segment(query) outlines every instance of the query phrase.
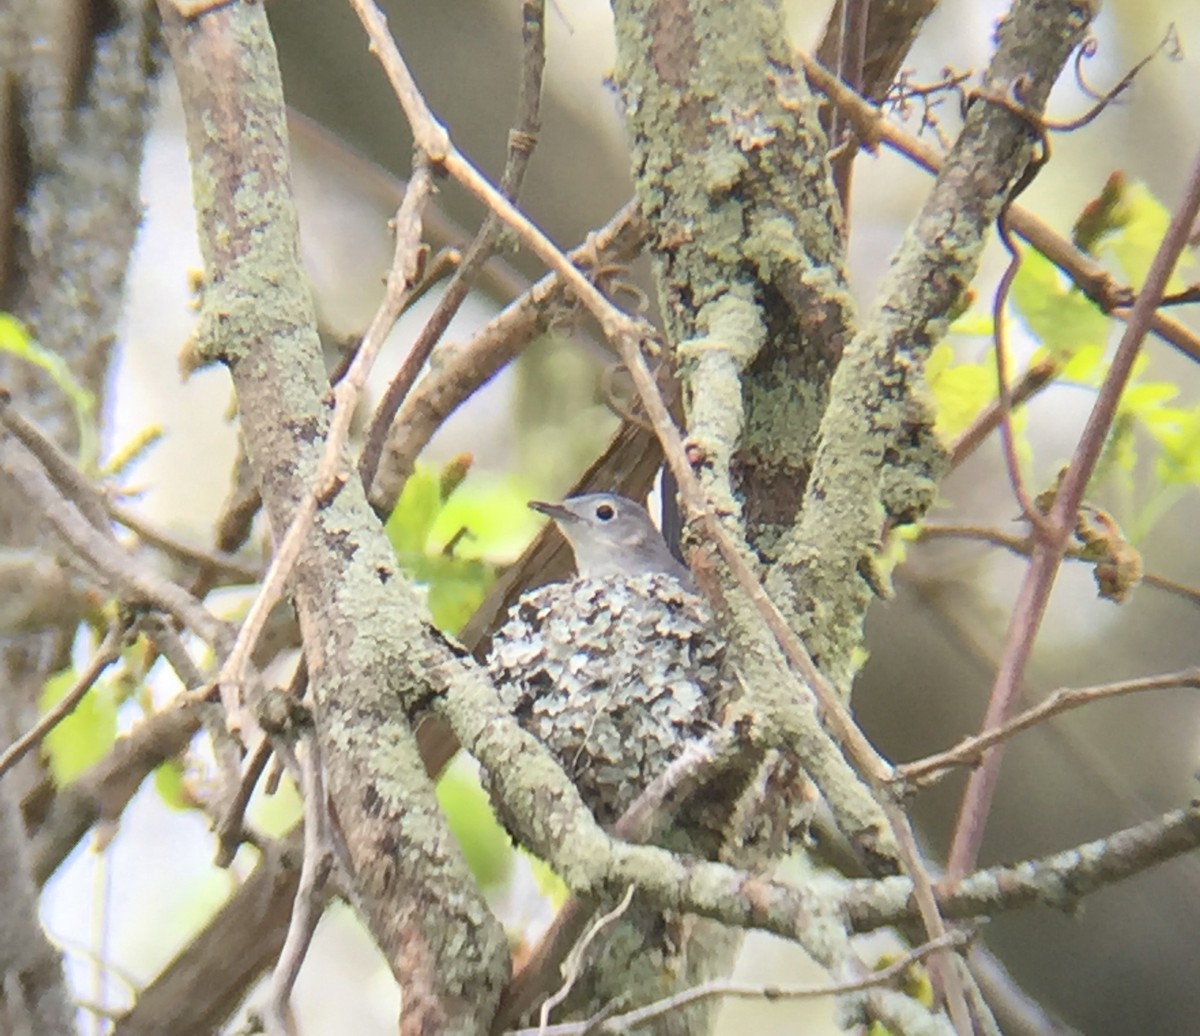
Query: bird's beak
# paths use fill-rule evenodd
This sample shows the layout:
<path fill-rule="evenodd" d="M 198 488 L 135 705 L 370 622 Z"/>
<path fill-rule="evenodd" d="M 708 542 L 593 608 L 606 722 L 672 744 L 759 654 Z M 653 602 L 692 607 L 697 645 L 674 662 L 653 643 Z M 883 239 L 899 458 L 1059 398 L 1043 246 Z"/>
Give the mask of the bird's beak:
<path fill-rule="evenodd" d="M 528 501 L 528 507 L 557 521 L 566 522 L 573 522 L 578 520 L 577 515 L 566 507 L 559 504 L 537 501 Z"/>

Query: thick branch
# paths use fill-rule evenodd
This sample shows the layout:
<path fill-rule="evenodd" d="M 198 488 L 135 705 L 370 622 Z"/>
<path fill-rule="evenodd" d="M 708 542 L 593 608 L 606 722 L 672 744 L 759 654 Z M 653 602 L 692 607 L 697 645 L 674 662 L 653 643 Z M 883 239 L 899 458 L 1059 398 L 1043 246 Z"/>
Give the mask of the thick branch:
<path fill-rule="evenodd" d="M 668 341 L 675 348 L 703 473 L 715 472 L 707 488 L 718 505 L 735 513 L 744 508 L 751 545 L 769 556 L 780 528 L 792 525 L 808 478 L 816 432 L 833 370 L 853 329 L 854 314 L 845 279 L 841 211 L 825 158 L 827 143 L 805 80 L 792 68 L 780 6 L 773 2 L 746 4 L 665 3 L 660 0 L 624 0 L 614 4 L 619 58 L 617 77 L 625 99 L 635 184 L 644 215 L 655 229 L 651 247 Z M 735 375 L 749 371 L 744 389 Z"/>
<path fill-rule="evenodd" d="M 981 97 L 973 103 L 960 137 L 893 261 L 869 317 L 847 350 L 832 384 L 832 401 L 822 420 L 819 447 L 800 522 L 788 536 L 767 586 L 795 622 L 818 663 L 848 693 L 866 609 L 874 594 L 873 559 L 885 517 L 914 519 L 930 505 L 944 463 L 924 408 L 923 364 L 928 351 L 945 333 L 949 315 L 974 275 L 990 224 L 997 218 L 1011 184 L 1029 163 L 1034 139 L 1027 120 Z M 982 93 L 1007 98 L 1019 89 L 1021 102 L 1039 114 L 1061 68 L 1086 29 L 1091 9 L 1068 0 L 1019 0 L 999 28 L 997 51 L 986 76 Z"/>
<path fill-rule="evenodd" d="M 448 834 L 399 702 L 428 692 L 429 672 L 457 668 L 445 642 L 431 634 L 414 591 L 400 572 L 358 480 L 350 476 L 336 496 L 317 511 L 299 556 L 291 584 L 303 635 L 331 801 L 359 882 L 370 926 L 403 988 L 405 1008 L 401 1031 L 473 1032 L 491 1015 L 507 970 L 507 945 Z M 236 388 L 243 431 L 273 530 L 281 536 L 313 483 L 328 429 L 324 374 L 310 300 L 299 266 L 278 67 L 261 5 L 236 5 L 217 9 L 185 24 L 165 2 L 161 8 L 186 110 L 202 248 L 208 270 L 200 349 L 229 363 Z"/>

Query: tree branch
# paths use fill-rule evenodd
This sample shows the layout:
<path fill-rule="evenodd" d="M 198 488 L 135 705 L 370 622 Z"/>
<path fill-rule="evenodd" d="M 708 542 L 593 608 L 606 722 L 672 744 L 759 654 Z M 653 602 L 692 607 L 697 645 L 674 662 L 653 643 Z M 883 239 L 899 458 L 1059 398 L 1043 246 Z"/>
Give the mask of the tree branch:
<path fill-rule="evenodd" d="M 427 692 L 430 671 L 459 669 L 444 640 L 431 633 L 415 592 L 400 572 L 357 478 L 346 478 L 343 487 L 317 509 L 299 553 L 291 583 L 305 647 L 330 798 L 352 860 L 370 926 L 403 989 L 405 1009 L 400 1032 L 469 1032 L 491 1015 L 507 970 L 507 944 L 450 838 L 399 704 Z M 195 183 L 201 246 L 209 273 L 201 327 L 203 353 L 226 360 L 233 376 L 245 440 L 272 526 L 278 536 L 291 526 L 301 502 L 321 487 L 317 480 L 331 435 L 326 384 L 308 291 L 299 267 L 279 73 L 263 9 L 256 5 L 223 6 L 187 23 L 163 0 L 164 25 L 184 100 Z"/>
<path fill-rule="evenodd" d="M 1200 209 L 1200 159 L 1198 155 L 1184 195 L 1164 235 L 1133 308 L 1129 320 L 1047 518 L 1049 535 L 1038 540 L 1012 612 L 1001 659 L 982 726 L 985 732 L 1006 722 L 1015 708 L 1022 679 L 1063 555 L 1076 524 L 1083 495 L 1093 472 L 1149 325 Z M 968 778 L 947 867 L 951 876 L 961 876 L 976 863 L 1005 745 L 1001 743 L 990 748 L 980 768 Z"/>
<path fill-rule="evenodd" d="M 766 586 L 795 624 L 819 665 L 848 694 L 867 606 L 875 595 L 874 557 L 886 515 L 914 520 L 930 505 L 945 459 L 933 436 L 929 415 L 922 410 L 924 358 L 942 336 L 950 313 L 974 275 L 990 224 L 998 216 L 1009 186 L 1029 162 L 1033 139 L 1026 121 L 991 103 L 975 102 L 961 134 L 891 265 L 867 319 L 847 350 L 832 383 L 832 401 L 823 418 L 814 470 L 799 523 L 786 536 Z M 982 89 L 1004 96 L 1021 84 L 1021 99 L 1034 112 L 1040 111 L 1066 59 L 1082 37 L 1088 22 L 1085 7 L 1065 0 L 1019 0 L 1000 26 L 997 48 Z"/>

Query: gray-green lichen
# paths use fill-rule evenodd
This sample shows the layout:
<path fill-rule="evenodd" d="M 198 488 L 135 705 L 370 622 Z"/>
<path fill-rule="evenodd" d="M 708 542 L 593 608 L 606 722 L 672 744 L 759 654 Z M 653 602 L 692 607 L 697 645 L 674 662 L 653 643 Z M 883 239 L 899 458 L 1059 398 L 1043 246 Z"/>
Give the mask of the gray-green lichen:
<path fill-rule="evenodd" d="M 831 384 L 831 400 L 821 422 L 819 443 L 800 521 L 779 543 L 779 556 L 766 585 L 825 672 L 847 695 L 861 650 L 862 624 L 874 591 L 871 574 L 885 520 L 913 521 L 931 504 L 946 461 L 933 433 L 924 380 L 924 362 L 975 272 L 989 227 L 998 215 L 1010 186 L 1030 159 L 1034 139 L 1027 121 L 998 104 L 975 100 L 961 134 L 929 196 L 894 257 L 869 316 L 848 347 Z M 1034 112 L 1039 111 L 1064 63 L 1083 33 L 1080 5 L 1062 0 L 1020 0 L 1000 27 L 996 52 L 983 91 L 1007 97 L 1020 79 L 1022 101 Z"/>
<path fill-rule="evenodd" d="M 853 324 L 853 308 L 846 285 L 842 244 L 843 218 L 825 158 L 827 143 L 805 78 L 792 67 L 779 4 L 661 4 L 645 0 L 615 2 L 619 60 L 617 80 L 625 100 L 635 184 L 644 215 L 655 229 L 651 250 L 669 341 L 677 348 L 690 429 L 704 459 L 700 476 L 722 512 L 745 514 L 744 532 L 761 557 L 771 559 L 765 547 L 791 525 L 799 509 L 830 376 Z M 751 365 L 710 362 L 687 363 L 691 342 L 708 338 L 704 315 L 707 305 L 732 295 L 757 309 L 763 340 Z M 767 424 L 786 437 L 767 439 L 757 433 Z"/>

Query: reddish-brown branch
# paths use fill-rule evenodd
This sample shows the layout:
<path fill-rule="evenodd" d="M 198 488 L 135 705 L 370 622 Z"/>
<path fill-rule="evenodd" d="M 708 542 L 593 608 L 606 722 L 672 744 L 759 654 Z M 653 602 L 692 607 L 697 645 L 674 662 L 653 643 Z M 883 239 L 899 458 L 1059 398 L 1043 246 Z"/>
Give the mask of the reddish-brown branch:
<path fill-rule="evenodd" d="M 1200 158 L 1196 161 L 1184 197 L 1173 216 L 1130 315 L 1127 326 L 1048 516 L 1050 538 L 1038 542 L 1015 604 L 994 686 L 982 727 L 985 732 L 1001 725 L 1011 718 L 1021 681 L 1063 556 L 1075 525 L 1077 512 L 1117 410 L 1117 406 L 1157 306 L 1200 209 Z M 1002 743 L 989 749 L 980 768 L 971 775 L 962 803 L 948 862 L 948 873 L 952 878 L 964 875 L 976 862 L 1004 751 Z"/>
<path fill-rule="evenodd" d="M 1053 263 L 1089 298 L 1103 311 L 1126 321 L 1130 318 L 1131 290 L 1119 283 L 1095 260 L 1080 251 L 1037 216 L 1015 204 L 1008 211 L 1008 222 L 1012 230 Z M 802 54 L 798 57 L 810 82 L 853 120 L 856 133 L 862 141 L 872 147 L 884 144 L 931 172 L 940 171 L 943 157 L 936 149 L 888 121 L 878 109 L 841 84 L 838 79 L 812 59 Z M 1150 330 L 1195 361 L 1200 363 L 1200 337 L 1183 324 L 1161 313 L 1154 313 L 1150 320 Z"/>

